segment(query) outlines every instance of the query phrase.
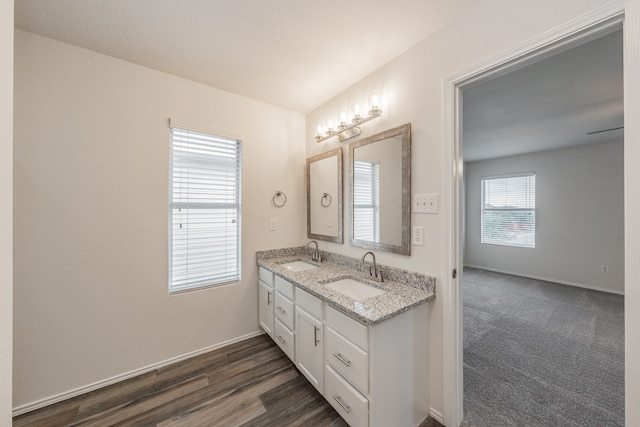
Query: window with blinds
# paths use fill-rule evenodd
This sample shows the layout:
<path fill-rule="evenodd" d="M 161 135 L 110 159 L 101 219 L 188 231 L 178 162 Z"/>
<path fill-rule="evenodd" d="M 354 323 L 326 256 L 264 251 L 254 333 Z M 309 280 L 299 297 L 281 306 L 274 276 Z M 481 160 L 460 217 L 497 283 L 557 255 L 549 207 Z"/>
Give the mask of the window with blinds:
<path fill-rule="evenodd" d="M 535 172 L 487 178 L 481 179 L 482 215 L 481 243 L 511 246 L 535 248 Z"/>
<path fill-rule="evenodd" d="M 354 181 L 353 186 L 354 208 L 354 218 L 353 222 L 354 226 L 354 239 L 375 242 L 380 242 L 380 233 L 379 164 L 373 162 L 359 161 L 354 161 Z"/>
<path fill-rule="evenodd" d="M 169 292 L 176 292 L 240 281 L 240 236 L 241 140 L 171 127 L 169 202 Z"/>

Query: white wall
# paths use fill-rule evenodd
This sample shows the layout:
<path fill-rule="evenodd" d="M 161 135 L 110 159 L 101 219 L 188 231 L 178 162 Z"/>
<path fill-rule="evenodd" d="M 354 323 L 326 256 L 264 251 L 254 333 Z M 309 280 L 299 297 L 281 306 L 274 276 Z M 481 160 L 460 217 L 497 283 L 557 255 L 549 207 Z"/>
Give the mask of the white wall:
<path fill-rule="evenodd" d="M 407 122 L 412 123 L 412 193 L 443 193 L 445 168 L 452 167 L 443 161 L 445 151 L 443 123 L 444 112 L 443 98 L 444 80 L 509 50 L 607 3 L 607 0 L 564 0 L 560 2 L 549 0 L 533 2 L 505 0 L 484 1 L 446 28 L 425 40 L 307 115 L 306 139 L 307 157 L 341 146 L 335 138 L 316 145 L 314 138 L 315 125 L 336 114 L 356 101 L 363 101 L 375 90 L 381 95 L 383 116 L 363 125 L 362 138 Z M 380 263 L 434 275 L 438 278 L 436 292 L 443 276 L 449 273 L 443 250 L 445 229 L 443 219 L 451 215 L 448 205 L 441 203 L 439 213 L 435 215 L 412 215 L 412 225 L 424 226 L 425 247 L 413 246 L 411 257 L 379 252 L 376 257 Z M 436 415 L 443 415 L 443 382 L 452 380 L 443 378 L 443 303 L 438 297 L 430 306 L 429 325 L 425 325 L 425 339 L 429 340 L 430 351 L 428 355 L 430 395 L 425 397 Z M 363 250 L 349 246 L 348 241 L 343 245 L 327 242 L 321 244 L 325 249 L 353 256 L 362 256 Z M 350 222 L 349 208 L 345 207 L 345 231 L 347 235 Z M 352 186 L 345 172 L 345 201 Z M 349 170 L 348 151 L 345 151 L 345 171 Z"/>
<path fill-rule="evenodd" d="M 12 328 L 13 298 L 12 247 L 13 163 L 13 28 L 14 4 L 13 0 L 1 0 L 0 5 L 0 93 L 4 94 L 0 98 L 0 425 L 7 426 L 11 424 L 12 404 Z"/>
<path fill-rule="evenodd" d="M 304 168 L 304 116 L 296 113 L 25 32 L 17 31 L 15 54 L 15 334 L 14 401 L 15 408 L 258 331 L 256 250 L 301 245 L 305 237 Z M 242 283 L 170 296 L 167 291 L 168 122 L 169 118 L 241 135 L 243 142 L 243 218 Z M 270 204 L 276 189 L 287 193 L 288 203 L 279 209 Z M 268 218 L 277 218 L 278 231 L 268 231 Z M 7 221 L 3 212 L 1 224 L 5 230 Z"/>
<path fill-rule="evenodd" d="M 475 162 L 465 163 L 466 225 L 465 265 L 546 279 L 568 284 L 619 293 L 624 293 L 624 213 L 623 140 Z M 481 187 L 480 182 L 483 177 L 530 171 L 536 171 L 536 248 L 524 248 L 481 244 Z M 602 265 L 609 266 L 609 274 L 603 274 L 599 271 Z"/>

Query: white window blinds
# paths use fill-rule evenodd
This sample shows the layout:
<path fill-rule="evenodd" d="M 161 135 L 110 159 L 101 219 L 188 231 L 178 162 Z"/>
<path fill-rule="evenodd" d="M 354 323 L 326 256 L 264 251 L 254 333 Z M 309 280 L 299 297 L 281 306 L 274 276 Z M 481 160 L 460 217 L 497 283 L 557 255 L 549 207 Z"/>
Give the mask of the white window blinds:
<path fill-rule="evenodd" d="M 375 242 L 380 242 L 380 206 L 379 195 L 380 191 L 379 186 L 379 164 L 373 162 L 359 161 L 354 161 L 354 181 L 353 185 L 354 199 L 354 217 L 353 221 L 354 227 L 353 233 L 354 239 Z"/>
<path fill-rule="evenodd" d="M 535 248 L 535 172 L 488 178 L 481 179 L 482 207 L 482 243 Z"/>
<path fill-rule="evenodd" d="M 169 217 L 169 291 L 173 292 L 240 281 L 240 234 L 241 140 L 171 127 Z"/>

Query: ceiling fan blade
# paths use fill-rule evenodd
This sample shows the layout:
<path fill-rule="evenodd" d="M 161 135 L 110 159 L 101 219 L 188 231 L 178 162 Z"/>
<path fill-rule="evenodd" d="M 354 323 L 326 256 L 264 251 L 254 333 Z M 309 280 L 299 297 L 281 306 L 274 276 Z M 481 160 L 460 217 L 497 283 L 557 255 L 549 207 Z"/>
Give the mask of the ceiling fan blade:
<path fill-rule="evenodd" d="M 590 135 L 598 133 L 606 132 L 615 130 L 622 129 L 625 127 L 623 126 L 619 127 L 618 127 L 607 129 L 601 130 L 587 133 L 587 135 Z"/>

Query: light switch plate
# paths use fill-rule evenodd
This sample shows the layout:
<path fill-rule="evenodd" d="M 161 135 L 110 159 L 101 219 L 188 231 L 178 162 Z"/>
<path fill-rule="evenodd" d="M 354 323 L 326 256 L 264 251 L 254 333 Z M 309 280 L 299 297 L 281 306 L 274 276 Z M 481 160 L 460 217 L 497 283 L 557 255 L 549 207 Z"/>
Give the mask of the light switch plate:
<path fill-rule="evenodd" d="M 277 228 L 277 222 L 275 218 L 270 218 L 269 221 L 269 230 L 271 231 L 275 231 Z"/>
<path fill-rule="evenodd" d="M 414 194 L 412 200 L 412 209 L 413 213 L 438 213 L 438 194 Z"/>

